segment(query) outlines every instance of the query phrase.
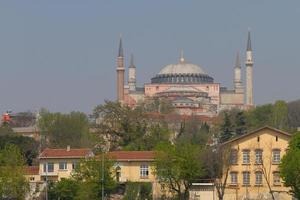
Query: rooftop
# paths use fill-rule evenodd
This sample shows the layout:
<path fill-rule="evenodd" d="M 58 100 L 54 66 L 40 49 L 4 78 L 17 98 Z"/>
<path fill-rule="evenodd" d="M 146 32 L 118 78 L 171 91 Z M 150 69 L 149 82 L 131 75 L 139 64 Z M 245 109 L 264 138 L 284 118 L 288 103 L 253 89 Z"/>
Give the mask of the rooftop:
<path fill-rule="evenodd" d="M 51 149 L 47 148 L 40 154 L 39 158 L 43 159 L 44 158 L 83 158 L 88 156 L 92 156 L 93 154 L 91 150 L 91 149 L 86 148 L 76 149 L 67 149 L 69 148 L 63 149 Z"/>
<path fill-rule="evenodd" d="M 27 175 L 39 175 L 39 166 L 26 166 L 24 170 L 24 174 Z"/>
<path fill-rule="evenodd" d="M 154 160 L 154 151 L 113 151 L 108 153 L 109 157 L 118 161 L 123 161 L 121 160 L 128 161 L 143 161 Z"/>

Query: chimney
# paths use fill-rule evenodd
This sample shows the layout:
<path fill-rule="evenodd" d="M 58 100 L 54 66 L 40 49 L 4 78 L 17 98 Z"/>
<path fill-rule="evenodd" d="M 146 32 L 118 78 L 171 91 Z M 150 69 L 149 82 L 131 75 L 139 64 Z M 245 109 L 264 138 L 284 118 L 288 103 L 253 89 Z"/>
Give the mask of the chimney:
<path fill-rule="evenodd" d="M 70 151 L 70 145 L 67 146 L 67 151 Z"/>

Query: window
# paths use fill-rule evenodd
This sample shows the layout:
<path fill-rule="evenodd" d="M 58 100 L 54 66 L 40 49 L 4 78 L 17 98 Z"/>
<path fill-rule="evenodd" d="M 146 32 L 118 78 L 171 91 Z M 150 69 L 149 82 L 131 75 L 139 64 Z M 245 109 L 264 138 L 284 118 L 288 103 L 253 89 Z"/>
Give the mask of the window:
<path fill-rule="evenodd" d="M 53 172 L 54 170 L 54 163 L 44 163 L 43 168 L 44 172 Z"/>
<path fill-rule="evenodd" d="M 230 164 L 237 164 L 237 155 L 238 151 L 236 149 L 232 149 L 230 152 Z"/>
<path fill-rule="evenodd" d="M 262 155 L 263 151 L 261 149 L 257 149 L 256 151 L 255 149 L 255 164 L 262 164 Z"/>
<path fill-rule="evenodd" d="M 243 185 L 250 185 L 250 172 L 246 171 L 247 172 L 243 172 Z"/>
<path fill-rule="evenodd" d="M 250 164 L 250 151 L 248 150 L 243 150 L 243 164 Z"/>
<path fill-rule="evenodd" d="M 72 170 L 75 170 L 77 167 L 77 162 L 73 162 L 72 165 Z"/>
<path fill-rule="evenodd" d="M 258 136 L 257 138 L 257 142 L 260 142 L 260 137 Z"/>
<path fill-rule="evenodd" d="M 237 172 L 232 172 L 230 173 L 231 179 L 231 184 L 237 184 L 238 180 L 237 182 Z"/>
<path fill-rule="evenodd" d="M 67 163 L 65 162 L 60 162 L 59 165 L 59 170 L 67 170 Z"/>
<path fill-rule="evenodd" d="M 273 184 L 276 185 L 280 185 L 281 184 L 280 181 L 280 173 L 278 172 L 273 172 Z"/>
<path fill-rule="evenodd" d="M 28 180 L 33 181 L 36 179 L 34 177 L 29 177 L 31 178 Z"/>
<path fill-rule="evenodd" d="M 148 165 L 141 165 L 140 168 L 140 177 L 145 178 L 147 178 L 149 174 Z"/>
<path fill-rule="evenodd" d="M 278 140 L 278 136 L 276 136 L 276 143 Z"/>
<path fill-rule="evenodd" d="M 273 159 L 273 163 L 278 164 L 280 161 L 280 150 L 278 149 L 274 149 L 272 155 L 273 153 L 272 159 L 273 157 L 272 161 Z"/>
<path fill-rule="evenodd" d="M 257 185 L 262 185 L 262 182 L 263 176 L 262 172 L 258 171 L 256 172 L 255 173 L 256 180 L 255 183 Z"/>

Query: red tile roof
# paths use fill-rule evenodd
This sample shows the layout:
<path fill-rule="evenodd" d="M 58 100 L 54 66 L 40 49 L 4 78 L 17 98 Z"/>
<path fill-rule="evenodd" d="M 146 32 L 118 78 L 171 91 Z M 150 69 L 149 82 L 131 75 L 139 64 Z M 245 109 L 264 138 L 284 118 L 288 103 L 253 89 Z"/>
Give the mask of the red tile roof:
<path fill-rule="evenodd" d="M 78 149 L 68 149 L 70 150 L 64 149 L 50 149 L 46 148 L 40 155 L 39 158 L 82 158 L 91 155 L 92 153 L 91 149 L 86 148 Z"/>
<path fill-rule="evenodd" d="M 27 175 L 39 175 L 39 166 L 26 166 L 24 170 L 24 174 Z"/>
<path fill-rule="evenodd" d="M 124 160 L 131 161 L 143 160 L 144 161 L 150 160 L 154 160 L 155 153 L 153 152 L 155 151 L 113 151 L 108 153 L 109 157 L 118 161 Z"/>

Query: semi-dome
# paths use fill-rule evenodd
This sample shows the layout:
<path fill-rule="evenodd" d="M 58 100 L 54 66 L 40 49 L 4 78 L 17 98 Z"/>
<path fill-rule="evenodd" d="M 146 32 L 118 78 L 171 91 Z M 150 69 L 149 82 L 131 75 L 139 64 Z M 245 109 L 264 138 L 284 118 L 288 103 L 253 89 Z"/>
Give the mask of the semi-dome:
<path fill-rule="evenodd" d="M 213 78 L 206 74 L 203 69 L 199 66 L 194 64 L 186 63 L 184 59 L 182 53 L 179 64 L 170 64 L 163 67 L 157 75 L 151 79 L 151 83 L 172 84 L 186 84 L 213 83 Z"/>

